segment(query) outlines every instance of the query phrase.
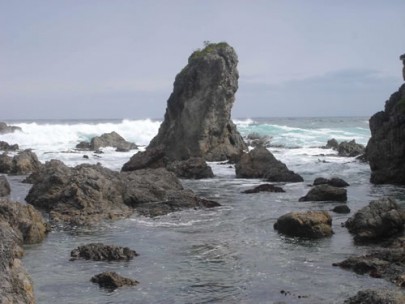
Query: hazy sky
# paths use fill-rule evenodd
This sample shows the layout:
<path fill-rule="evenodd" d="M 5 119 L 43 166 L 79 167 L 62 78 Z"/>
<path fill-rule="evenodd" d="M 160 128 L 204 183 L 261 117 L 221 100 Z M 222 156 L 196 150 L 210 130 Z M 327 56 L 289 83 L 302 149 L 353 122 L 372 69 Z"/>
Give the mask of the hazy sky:
<path fill-rule="evenodd" d="M 71 118 L 159 118 L 163 116 L 176 74 L 186 65 L 188 57 L 195 49 L 202 47 L 205 40 L 213 42 L 226 41 L 234 47 L 239 57 L 239 85 L 232 117 L 285 116 L 313 116 L 370 115 L 382 109 L 385 101 L 402 83 L 400 55 L 405 53 L 405 0 L 343 0 L 339 1 L 317 0 L 250 1 L 170 0 L 165 1 L 107 0 L 0 0 L 0 119 Z"/>

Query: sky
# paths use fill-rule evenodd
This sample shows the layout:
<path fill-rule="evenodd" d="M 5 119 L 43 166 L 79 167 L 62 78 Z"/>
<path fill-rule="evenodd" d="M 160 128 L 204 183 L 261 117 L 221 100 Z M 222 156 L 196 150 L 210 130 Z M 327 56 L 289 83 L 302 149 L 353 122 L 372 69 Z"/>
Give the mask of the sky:
<path fill-rule="evenodd" d="M 225 41 L 233 46 L 239 58 L 239 86 L 232 114 L 233 118 L 323 116 L 369 116 L 383 109 L 385 101 L 403 82 L 400 55 L 405 53 L 405 0 L 343 0 L 339 1 L 325 0 L 253 0 L 138 0 L 0 0 L 0 120 L 27 119 L 72 119 L 125 118 L 129 119 L 162 118 L 172 89 L 175 77 L 187 63 L 188 56 L 206 41 L 216 42 Z"/>

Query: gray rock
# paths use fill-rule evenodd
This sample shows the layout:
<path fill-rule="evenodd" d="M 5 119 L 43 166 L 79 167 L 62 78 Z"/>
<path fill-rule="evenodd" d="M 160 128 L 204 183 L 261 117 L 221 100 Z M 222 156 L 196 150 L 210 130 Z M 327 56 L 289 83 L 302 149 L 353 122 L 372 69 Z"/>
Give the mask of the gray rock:
<path fill-rule="evenodd" d="M 84 150 L 98 151 L 103 147 L 115 147 L 118 152 L 124 152 L 139 148 L 133 143 L 127 142 L 124 138 L 114 131 L 110 133 L 101 134 L 103 135 L 96 137 L 91 139 L 90 143 L 84 142 L 80 142 L 76 147 L 77 149 Z"/>
<path fill-rule="evenodd" d="M 151 169 L 157 168 L 161 168 L 165 167 L 168 162 L 169 162 L 166 156 L 165 151 L 165 147 L 162 145 L 151 148 L 149 148 L 145 151 L 141 151 L 133 155 L 129 161 L 123 165 L 122 170 L 123 172 L 150 168 Z"/>
<path fill-rule="evenodd" d="M 347 193 L 346 189 L 335 187 L 325 184 L 319 184 L 321 185 L 314 186 L 306 195 L 306 196 L 300 198 L 299 201 L 347 201 Z"/>
<path fill-rule="evenodd" d="M 12 158 L 5 153 L 0 156 L 0 173 L 3 173 L 17 175 L 23 175 L 31 173 L 36 171 L 40 169 L 42 165 L 38 159 L 35 153 L 30 150 L 25 150 L 20 152 Z"/>
<path fill-rule="evenodd" d="M 153 148 L 161 145 L 165 147 L 166 156 L 171 160 L 185 160 L 191 157 L 201 157 L 208 161 L 218 161 L 238 158 L 247 147 L 230 118 L 232 106 L 235 100 L 235 93 L 238 87 L 238 73 L 237 68 L 238 58 L 233 48 L 226 43 L 208 44 L 203 50 L 195 51 L 189 58 L 187 66 L 176 76 L 173 92 L 168 100 L 164 120 L 157 135 L 151 142 L 148 148 Z"/>
<path fill-rule="evenodd" d="M 291 212 L 284 215 L 277 219 L 277 221 L 274 225 L 274 229 L 278 230 L 281 233 L 292 237 L 317 238 L 330 237 L 333 233 L 332 226 L 332 219 L 328 212 L 324 211 L 308 211 L 306 212 Z"/>
<path fill-rule="evenodd" d="M 332 138 L 333 139 L 328 140 L 326 146 L 324 148 L 336 150 L 338 149 L 339 145 L 336 139 Z"/>
<path fill-rule="evenodd" d="M 381 199 L 370 202 L 369 205 L 361 209 L 346 221 L 345 225 L 348 229 L 350 233 L 354 234 L 354 239 L 356 242 L 379 241 L 383 240 L 404 230 L 405 218 L 404 212 L 400 210 L 395 200 L 390 198 L 383 198 Z"/>
<path fill-rule="evenodd" d="M 0 122 L 0 134 L 3 134 L 12 133 L 16 131 L 21 131 L 23 130 L 19 127 L 15 126 L 10 126 L 3 122 Z"/>
<path fill-rule="evenodd" d="M 135 280 L 121 276 L 115 272 L 104 272 L 97 275 L 96 275 L 91 278 L 91 282 L 98 284 L 100 287 L 105 288 L 111 291 L 124 286 L 134 286 L 138 284 L 139 284 L 139 282 Z"/>
<path fill-rule="evenodd" d="M 0 150 L 7 151 L 17 151 L 19 148 L 18 144 L 15 144 L 11 145 L 4 141 L 0 141 Z"/>
<path fill-rule="evenodd" d="M 405 303 L 405 297 L 404 293 L 399 291 L 389 290 L 384 289 L 384 290 L 367 289 L 360 291 L 356 295 L 344 301 L 344 304 L 401 304 Z"/>
<path fill-rule="evenodd" d="M 355 157 L 361 155 L 365 153 L 365 148 L 363 145 L 359 144 L 356 143 L 354 139 L 350 141 L 344 141 L 340 143 L 337 150 L 339 156 L 348 157 Z"/>
<path fill-rule="evenodd" d="M 343 188 L 349 186 L 350 186 L 347 182 L 342 179 L 334 177 L 335 178 L 329 179 L 328 179 L 320 177 L 318 178 L 316 178 L 313 183 L 314 186 L 323 184 L 327 184 L 335 187 L 339 187 Z"/>
<path fill-rule="evenodd" d="M 79 247 L 71 251 L 71 260 L 81 259 L 99 261 L 103 260 L 108 261 L 132 260 L 134 257 L 139 255 L 134 251 L 127 247 L 123 247 L 111 245 L 107 245 L 100 243 L 91 243 Z"/>
<path fill-rule="evenodd" d="M 264 178 L 272 182 L 302 182 L 303 180 L 301 176 L 288 169 L 287 166 L 273 156 L 273 154 L 264 147 L 260 146 L 255 148 L 248 153 L 244 153 L 235 167 L 236 173 L 237 178 Z"/>
<path fill-rule="evenodd" d="M 377 184 L 398 184 L 405 185 L 405 84 L 403 84 L 398 91 L 391 95 L 390 99 L 385 103 L 385 110 L 374 114 L 370 119 L 369 124 L 371 132 L 371 136 L 366 148 L 366 154 L 372 172 L 370 182 Z"/>
<path fill-rule="evenodd" d="M 402 54 L 400 57 L 400 59 L 403 63 L 402 75 L 404 80 L 405 80 L 405 54 Z"/>
<path fill-rule="evenodd" d="M 181 178 L 190 179 L 197 179 L 210 178 L 214 177 L 213 171 L 212 171 L 211 167 L 207 165 L 207 164 L 203 158 L 197 158 L 193 157 L 189 159 L 184 161 L 174 161 L 170 163 L 166 166 L 167 170 L 175 173 L 177 177 Z"/>
<path fill-rule="evenodd" d="M 332 211 L 336 213 L 345 214 L 351 213 L 349 212 L 351 211 L 350 208 L 346 205 L 337 205 L 339 206 L 335 206 Z"/>
<path fill-rule="evenodd" d="M 275 186 L 271 184 L 263 184 L 251 189 L 249 189 L 242 192 L 243 193 L 247 194 L 263 192 L 274 192 L 281 193 L 285 192 L 281 187 Z"/>
<path fill-rule="evenodd" d="M 10 194 L 11 190 L 10 185 L 6 177 L 7 176 L 0 176 L 0 197 L 8 196 Z"/>

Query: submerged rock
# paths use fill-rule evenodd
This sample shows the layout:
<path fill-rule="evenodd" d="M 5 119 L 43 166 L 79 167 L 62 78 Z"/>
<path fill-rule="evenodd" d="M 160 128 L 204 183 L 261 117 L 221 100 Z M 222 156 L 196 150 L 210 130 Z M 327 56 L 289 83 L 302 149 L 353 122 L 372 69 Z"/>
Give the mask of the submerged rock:
<path fill-rule="evenodd" d="M 91 243 L 86 245 L 81 246 L 71 251 L 71 260 L 80 259 L 80 258 L 88 260 L 100 261 L 103 260 L 110 261 L 129 260 L 139 255 L 134 251 L 127 247 L 122 247 L 111 245 L 107 245 L 100 243 Z"/>
<path fill-rule="evenodd" d="M 201 157 L 208 161 L 220 161 L 230 159 L 237 159 L 247 147 L 233 122 L 230 120 L 232 106 L 235 100 L 235 93 L 238 88 L 238 73 L 237 68 L 238 58 L 233 48 L 226 43 L 208 44 L 203 50 L 195 51 L 189 58 L 187 66 L 176 76 L 173 91 L 168 100 L 164 120 L 159 129 L 157 136 L 153 138 L 148 148 L 153 148 L 164 145 L 166 156 L 171 160 L 184 160 L 194 157 Z"/>
<path fill-rule="evenodd" d="M 344 304 L 401 304 L 405 303 L 405 296 L 403 292 L 390 290 L 381 290 L 368 289 L 360 291 L 356 295 L 344 301 Z"/>
<path fill-rule="evenodd" d="M 91 282 L 98 284 L 100 287 L 105 288 L 112 291 L 118 288 L 125 286 L 134 286 L 138 284 L 139 284 L 139 282 L 135 280 L 121 276 L 115 272 L 104 272 L 94 276 L 91 278 Z"/>
<path fill-rule="evenodd" d="M 334 177 L 335 178 L 328 179 L 320 177 L 318 178 L 316 178 L 313 183 L 314 186 L 323 184 L 327 184 L 331 186 L 343 188 L 349 186 L 350 186 L 347 182 L 342 179 Z"/>
<path fill-rule="evenodd" d="M 281 187 L 275 186 L 271 184 L 263 184 L 251 189 L 249 189 L 242 192 L 243 193 L 248 194 L 262 192 L 276 192 L 280 193 L 285 192 Z"/>
<path fill-rule="evenodd" d="M 0 197 L 8 196 L 10 194 L 11 190 L 10 185 L 6 177 L 7 176 L 0 176 Z"/>
<path fill-rule="evenodd" d="M 332 225 L 332 219 L 328 212 L 324 211 L 308 211 L 306 212 L 291 212 L 279 217 L 274 225 L 274 229 L 278 230 L 279 232 L 289 236 L 295 237 L 314 238 L 319 238 L 331 236 L 333 234 Z"/>
<path fill-rule="evenodd" d="M 76 147 L 77 149 L 84 150 L 98 151 L 103 147 L 115 147 L 118 152 L 125 152 L 139 148 L 135 144 L 127 141 L 120 135 L 114 131 L 112 132 L 103 134 L 100 136 L 95 137 L 91 139 L 90 143 L 86 142 L 80 142 Z"/>
<path fill-rule="evenodd" d="M 3 134 L 12 133 L 16 131 L 22 131 L 22 129 L 20 127 L 16 126 L 10 126 L 8 125 L 4 122 L 0 122 L 0 134 Z"/>
<path fill-rule="evenodd" d="M 314 186 L 305 196 L 300 198 L 299 200 L 300 202 L 305 201 L 347 201 L 347 193 L 346 189 L 336 187 L 328 185 L 329 184 L 319 184 L 321 185 Z"/>
<path fill-rule="evenodd" d="M 12 158 L 5 153 L 0 156 L 0 173 L 12 174 L 17 175 L 24 175 L 36 171 L 40 169 L 42 165 L 39 161 L 35 153 L 30 150 L 25 150 L 20 152 Z"/>
<path fill-rule="evenodd" d="M 350 233 L 354 234 L 354 240 L 358 242 L 379 241 L 383 240 L 404 230 L 405 218 L 404 211 L 400 210 L 395 200 L 390 198 L 383 198 L 381 199 L 370 202 L 369 205 L 361 209 L 346 221 L 345 225 L 348 229 Z"/>
<path fill-rule="evenodd" d="M 255 148 L 248 153 L 244 153 L 241 158 L 239 162 L 235 165 L 236 172 L 236 176 L 240 178 L 264 178 L 272 182 L 302 182 L 303 178 L 299 175 L 289 170 L 285 164 L 275 158 L 271 152 L 264 147 L 260 146 Z"/>

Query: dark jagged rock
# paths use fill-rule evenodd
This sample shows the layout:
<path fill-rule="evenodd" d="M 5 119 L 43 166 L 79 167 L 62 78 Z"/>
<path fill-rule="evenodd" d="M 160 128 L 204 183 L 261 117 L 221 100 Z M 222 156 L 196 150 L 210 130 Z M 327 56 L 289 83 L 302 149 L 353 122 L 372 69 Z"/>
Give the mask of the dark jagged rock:
<path fill-rule="evenodd" d="M 170 212 L 191 208 L 211 207 L 210 203 L 205 204 L 205 200 L 196 196 L 191 190 L 185 190 L 174 174 L 163 168 L 157 169 L 146 169 L 120 173 L 104 168 L 100 165 L 93 165 L 85 164 L 70 168 L 58 161 L 52 161 L 46 163 L 43 169 L 29 178 L 34 184 L 26 198 L 27 202 L 50 213 L 50 218 L 52 222 L 74 225 L 91 225 L 106 219 L 115 219 L 130 216 L 135 209 L 140 214 L 153 216 L 166 214 Z"/>
<path fill-rule="evenodd" d="M 324 211 L 308 211 L 306 212 L 291 212 L 279 217 L 274 225 L 274 229 L 278 230 L 279 232 L 289 236 L 295 237 L 314 238 L 319 238 L 331 236 L 333 234 L 332 225 L 332 219 L 328 212 Z"/>
<path fill-rule="evenodd" d="M 114 272 L 104 272 L 94 276 L 91 278 L 91 282 L 98 284 L 100 287 L 105 288 L 112 291 L 118 288 L 125 286 L 134 286 L 138 284 L 139 284 L 139 282 L 135 280 L 129 278 L 123 277 L 118 274 Z"/>
<path fill-rule="evenodd" d="M 63 176 L 64 174 L 69 175 L 70 173 L 70 168 L 63 163 L 62 161 L 53 159 L 49 161 L 47 161 L 42 167 L 41 165 L 40 169 L 33 172 L 26 178 L 22 181 L 25 183 L 29 183 L 34 184 L 41 182 L 46 178 L 53 175 L 58 176 Z"/>
<path fill-rule="evenodd" d="M 362 145 L 355 142 L 355 140 L 348 141 L 344 141 L 340 143 L 339 144 L 335 138 L 328 140 L 326 146 L 322 147 L 328 149 L 332 149 L 338 151 L 338 155 L 344 157 L 355 157 L 361 155 L 365 153 L 365 147 Z"/>
<path fill-rule="evenodd" d="M 249 146 L 255 147 L 262 146 L 266 147 L 270 147 L 271 136 L 263 135 L 261 135 L 257 133 L 251 133 L 247 135 L 246 141 Z"/>
<path fill-rule="evenodd" d="M 341 205 L 334 207 L 332 211 L 336 213 L 345 214 L 351 213 L 349 212 L 351 211 L 350 208 L 346 205 Z"/>
<path fill-rule="evenodd" d="M 360 291 L 356 295 L 344 301 L 344 304 L 401 304 L 405 303 L 405 296 L 403 292 L 390 290 L 381 290 L 368 289 Z"/>
<path fill-rule="evenodd" d="M 106 147 L 115 147 L 118 152 L 125 152 L 139 148 L 133 143 L 131 143 L 125 140 L 124 138 L 114 131 L 110 133 L 101 134 L 103 135 L 96 137 L 91 139 L 90 143 L 84 142 L 80 142 L 76 147 L 77 149 L 84 150 L 88 150 L 97 151 L 101 149 L 99 148 Z"/>
<path fill-rule="evenodd" d="M 0 197 L 3 197 L 9 195 L 11 191 L 10 185 L 6 177 L 4 176 L 0 176 Z"/>
<path fill-rule="evenodd" d="M 314 186 L 323 184 L 327 184 L 331 186 L 343 188 L 349 186 L 350 186 L 347 182 L 342 179 L 338 178 L 326 179 L 327 178 L 318 177 L 320 178 L 316 178 L 313 183 Z"/>
<path fill-rule="evenodd" d="M 0 141 L 0 150 L 7 151 L 17 151 L 19 148 L 18 144 L 15 144 L 11 145 L 4 141 Z"/>
<path fill-rule="evenodd" d="M 243 193 L 248 194 L 262 192 L 276 192 L 280 193 L 285 192 L 281 187 L 275 186 L 271 184 L 263 184 L 251 189 L 249 189 L 242 192 Z"/>
<path fill-rule="evenodd" d="M 16 126 L 10 126 L 3 122 L 0 122 L 0 134 L 3 134 L 12 133 L 16 131 L 22 131 L 22 129 L 20 127 Z"/>
<path fill-rule="evenodd" d="M 287 166 L 273 156 L 273 154 L 264 147 L 260 146 L 255 148 L 248 153 L 244 153 L 241 157 L 240 161 L 235 165 L 236 172 L 236 176 L 240 178 L 264 178 L 271 182 L 302 182 L 303 178 L 299 175 L 288 169 Z"/>
<path fill-rule="evenodd" d="M 49 230 L 49 226 L 45 221 L 40 212 L 39 212 L 32 206 L 26 204 L 22 204 L 5 199 L 0 199 L 0 219 L 9 223 L 18 233 L 21 237 L 25 244 L 32 244 L 41 242 L 45 237 Z"/>
<path fill-rule="evenodd" d="M 347 193 L 346 189 L 336 187 L 325 184 L 321 184 L 316 186 L 315 186 L 308 192 L 306 196 L 300 198 L 299 201 L 347 201 Z"/>
<path fill-rule="evenodd" d="M 165 147 L 162 145 L 151 148 L 149 148 L 145 151 L 141 151 L 133 155 L 129 161 L 122 166 L 122 171 L 133 171 L 137 170 L 150 168 L 152 169 L 165 167 L 168 162 L 169 162 L 166 156 L 165 151 Z"/>
<path fill-rule="evenodd" d="M 166 166 L 167 170 L 175 173 L 177 177 L 181 178 L 190 179 L 197 179 L 210 178 L 214 177 L 213 171 L 212 171 L 211 167 L 207 165 L 207 164 L 203 158 L 194 158 L 194 157 L 184 161 L 174 161 L 170 163 Z"/>
<path fill-rule="evenodd" d="M 337 150 L 339 146 L 339 144 L 336 139 L 332 138 L 333 139 L 328 140 L 326 146 L 324 148 L 330 149 Z"/>
<path fill-rule="evenodd" d="M 405 84 L 400 87 L 398 91 L 391 95 L 390 99 L 385 103 L 385 110 L 377 113 L 371 117 L 369 122 L 371 133 L 371 137 L 367 145 L 366 153 L 372 173 L 371 174 L 371 182 L 377 184 L 398 184 L 405 185 Z"/>
<path fill-rule="evenodd" d="M 402 72 L 403 80 L 405 80 L 405 54 L 402 54 L 400 57 L 400 59 L 403 63 L 403 67 Z"/>
<path fill-rule="evenodd" d="M 42 165 L 39 161 L 35 153 L 30 150 L 25 150 L 20 152 L 12 158 L 5 153 L 0 156 L 0 173 L 4 173 L 16 175 L 23 175 L 31 173 L 36 171 L 40 169 Z"/>
<path fill-rule="evenodd" d="M 404 230 L 405 218 L 404 212 L 398 208 L 398 206 L 394 199 L 388 198 L 383 198 L 371 202 L 365 207 L 356 212 L 354 216 L 348 219 L 345 224 L 350 233 L 354 234 L 354 240 L 357 242 L 381 241 Z"/>
<path fill-rule="evenodd" d="M 104 260 L 108 261 L 112 261 L 129 260 L 139 255 L 134 251 L 127 247 L 122 247 L 111 245 L 107 245 L 100 243 L 91 243 L 79 247 L 71 251 L 71 260 L 82 259 L 98 261 Z"/>
<path fill-rule="evenodd" d="M 218 161 L 238 158 L 247 147 L 230 118 L 231 111 L 238 85 L 237 56 L 233 48 L 226 43 L 208 44 L 203 50 L 195 51 L 189 58 L 187 66 L 176 76 L 173 91 L 167 102 L 167 107 L 164 120 L 160 127 L 157 135 L 151 142 L 148 148 L 153 148 L 163 145 L 167 156 L 170 160 L 184 160 L 194 157 L 201 157 L 208 161 Z"/>

